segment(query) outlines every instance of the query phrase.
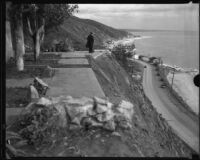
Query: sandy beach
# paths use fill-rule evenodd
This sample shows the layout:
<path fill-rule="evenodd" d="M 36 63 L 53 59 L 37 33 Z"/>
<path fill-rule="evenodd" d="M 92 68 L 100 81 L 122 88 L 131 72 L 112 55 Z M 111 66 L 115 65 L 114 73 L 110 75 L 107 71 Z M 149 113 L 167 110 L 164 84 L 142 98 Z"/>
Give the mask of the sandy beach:
<path fill-rule="evenodd" d="M 199 112 L 199 91 L 198 87 L 195 86 L 193 82 L 193 78 L 194 76 L 188 73 L 176 73 L 174 77 L 173 88 L 183 99 L 188 105 L 189 106 L 190 106 L 194 113 L 195 112 L 198 116 Z M 172 77 L 172 73 L 170 73 L 167 75 L 167 79 L 171 85 Z"/>

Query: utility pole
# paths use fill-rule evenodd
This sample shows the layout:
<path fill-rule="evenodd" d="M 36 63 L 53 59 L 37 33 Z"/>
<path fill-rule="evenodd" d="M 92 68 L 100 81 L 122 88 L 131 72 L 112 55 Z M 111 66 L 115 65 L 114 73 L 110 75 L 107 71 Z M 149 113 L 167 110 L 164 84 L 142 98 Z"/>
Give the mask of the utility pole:
<path fill-rule="evenodd" d="M 161 67 L 160 63 L 161 65 L 161 57 L 159 57 L 159 72 L 161 70 L 160 65 Z"/>
<path fill-rule="evenodd" d="M 158 63 L 159 67 L 158 68 L 160 72 L 161 70 L 162 72 L 162 61 L 161 57 L 158 57 L 159 63 L 158 61 L 159 65 Z"/>
<path fill-rule="evenodd" d="M 175 68 L 173 68 L 173 75 L 171 85 L 171 90 L 173 87 L 173 82 L 174 78 Z"/>
<path fill-rule="evenodd" d="M 159 57 L 159 66 L 161 62 L 161 57 Z"/>
<path fill-rule="evenodd" d="M 163 65 L 163 61 L 161 57 L 160 59 L 160 61 L 161 67 Z"/>

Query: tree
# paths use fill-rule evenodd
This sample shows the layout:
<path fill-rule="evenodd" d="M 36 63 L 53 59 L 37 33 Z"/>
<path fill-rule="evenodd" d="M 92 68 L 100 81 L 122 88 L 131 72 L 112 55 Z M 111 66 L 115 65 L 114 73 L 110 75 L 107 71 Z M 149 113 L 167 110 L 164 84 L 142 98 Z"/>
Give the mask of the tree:
<path fill-rule="evenodd" d="M 24 4 L 17 4 L 10 2 L 5 3 L 7 4 L 6 7 L 8 15 L 7 16 L 9 17 L 11 24 L 11 29 L 12 39 L 13 47 L 15 55 L 15 59 L 18 72 L 19 71 L 23 71 L 24 69 L 24 63 L 23 56 L 25 53 L 24 35 L 23 30 L 23 14 L 30 11 L 30 8 L 26 9 L 24 9 Z"/>
<path fill-rule="evenodd" d="M 11 22 L 13 27 L 11 28 L 14 28 L 14 32 L 12 32 L 14 35 L 14 41 L 13 39 L 14 44 L 13 48 L 16 50 L 14 50 L 15 54 L 15 58 L 18 72 L 19 71 L 23 71 L 24 69 L 24 65 L 23 56 L 25 53 L 24 41 L 23 26 L 23 17 L 22 13 L 23 9 L 23 5 L 21 4 L 11 4 L 9 7 L 9 17 L 11 18 Z"/>
<path fill-rule="evenodd" d="M 8 2 L 6 4 L 6 34 L 5 32 L 6 36 L 6 62 L 12 57 L 14 56 L 13 45 L 12 41 L 11 28 L 10 21 L 9 12 L 8 12 L 10 8 L 10 4 L 12 3 Z"/>
<path fill-rule="evenodd" d="M 61 4 L 29 4 L 24 6 L 26 9 L 30 9 L 30 11 L 25 14 L 25 17 L 27 21 L 27 25 L 29 33 L 33 40 L 34 50 L 34 58 L 35 62 L 37 60 L 40 53 L 40 48 L 42 41 L 43 43 L 45 33 L 45 29 L 49 29 L 53 27 L 57 27 L 58 25 L 62 24 L 64 20 L 70 16 L 71 16 L 74 11 L 77 11 L 78 6 L 77 5 Z"/>

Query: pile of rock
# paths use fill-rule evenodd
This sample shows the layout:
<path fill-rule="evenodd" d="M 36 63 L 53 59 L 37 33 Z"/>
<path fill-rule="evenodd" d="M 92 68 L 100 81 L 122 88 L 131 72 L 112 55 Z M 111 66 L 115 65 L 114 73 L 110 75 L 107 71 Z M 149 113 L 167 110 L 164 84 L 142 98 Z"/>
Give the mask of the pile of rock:
<path fill-rule="evenodd" d="M 45 109 L 55 107 L 58 117 L 57 122 L 57 126 L 71 130 L 83 128 L 88 129 L 92 127 L 100 127 L 107 130 L 111 131 L 115 131 L 118 126 L 125 129 L 131 128 L 132 115 L 134 114 L 134 106 L 130 102 L 122 100 L 121 104 L 114 105 L 107 100 L 96 97 L 92 98 L 83 97 L 81 98 L 73 98 L 70 96 L 60 96 L 58 97 L 53 97 L 50 99 L 42 97 L 37 102 L 33 102 L 28 105 L 22 112 L 22 116 L 30 113 L 31 110 L 36 109 L 36 110 L 40 109 L 45 108 Z"/>

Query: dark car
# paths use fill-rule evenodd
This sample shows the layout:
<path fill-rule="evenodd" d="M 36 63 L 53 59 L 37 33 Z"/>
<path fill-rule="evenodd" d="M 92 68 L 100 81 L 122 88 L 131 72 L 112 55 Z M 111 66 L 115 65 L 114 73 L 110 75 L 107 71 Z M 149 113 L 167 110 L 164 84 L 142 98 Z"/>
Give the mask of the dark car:
<path fill-rule="evenodd" d="M 144 66 L 144 68 L 147 68 L 147 66 Z"/>

